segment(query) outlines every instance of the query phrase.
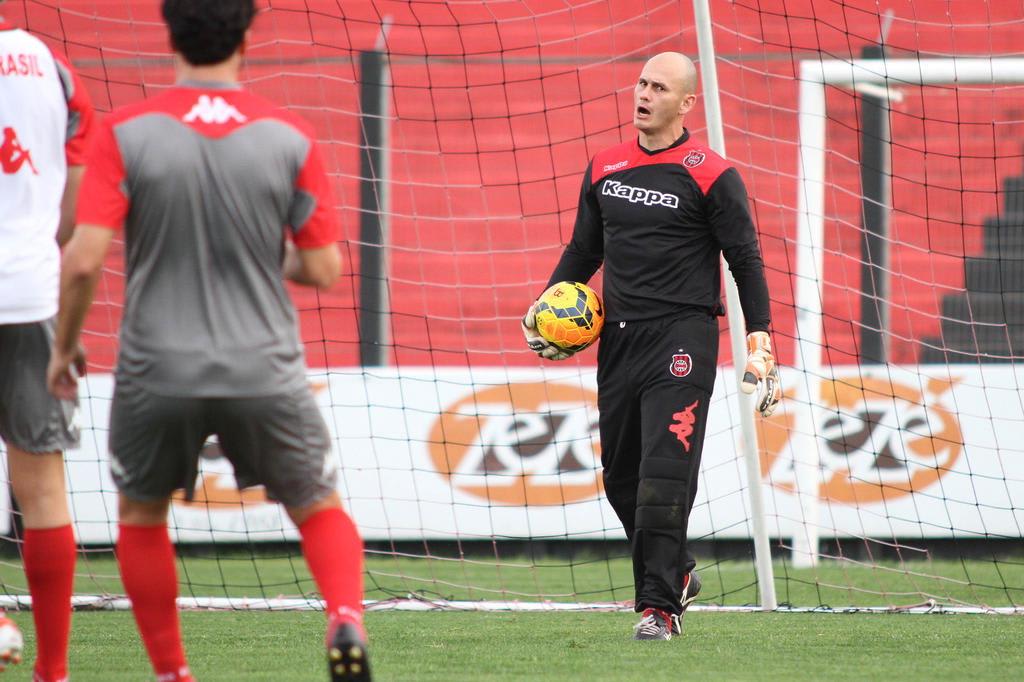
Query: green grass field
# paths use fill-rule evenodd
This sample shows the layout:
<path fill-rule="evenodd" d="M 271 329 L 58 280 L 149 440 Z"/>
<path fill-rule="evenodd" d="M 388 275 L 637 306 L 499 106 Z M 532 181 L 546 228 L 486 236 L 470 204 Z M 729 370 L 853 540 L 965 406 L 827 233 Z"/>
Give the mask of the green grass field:
<path fill-rule="evenodd" d="M 630 560 L 578 557 L 573 561 L 550 558 L 512 558 L 496 564 L 492 558 L 462 560 L 370 557 L 367 562 L 366 598 L 376 600 L 413 595 L 438 599 L 588 602 L 628 601 L 633 598 Z M 871 565 L 825 562 L 813 569 L 795 569 L 781 562 L 774 567 L 778 602 L 799 607 L 909 606 L 931 598 L 948 605 L 1024 606 L 1024 558 L 994 561 L 950 559 L 899 563 L 882 561 Z M 313 593 L 315 589 L 301 556 L 287 554 L 254 557 L 234 550 L 218 558 L 186 557 L 179 559 L 178 570 L 182 596 L 269 598 Z M 698 564 L 704 584 L 699 603 L 733 606 L 760 604 L 752 562 L 742 561 Z M 123 594 L 115 563 L 109 551 L 86 554 L 77 564 L 76 594 Z M 0 580 L 9 594 L 25 594 L 25 580 L 18 560 L 0 560 Z"/>
<path fill-rule="evenodd" d="M 376 675 L 378 680 L 740 680 L 789 679 L 812 680 L 1019 680 L 1024 666 L 1024 617 L 834 614 L 691 613 L 685 637 L 668 642 L 632 642 L 629 637 L 634 615 L 623 613 L 486 614 L 482 613 L 389 613 L 369 613 L 367 620 Z M 324 679 L 321 646 L 323 617 L 315 612 L 240 613 L 236 612 L 185 612 L 183 622 L 191 665 L 200 680 L 247 680 L 304 681 Z M 75 614 L 72 647 L 72 679 L 78 682 L 151 679 L 130 613 L 89 612 Z M 29 680 L 27 667 L 7 672 L 6 679 Z M 14 614 L 30 636 L 30 614 Z"/>
<path fill-rule="evenodd" d="M 689 614 L 685 637 L 668 642 L 633 642 L 630 637 L 635 615 L 621 612 L 557 613 L 379 612 L 367 614 L 375 672 L 378 680 L 561 680 L 796 679 L 803 680 L 880 679 L 1018 680 L 1024 667 L 1024 617 L 985 615 L 731 613 L 696 611 Z M 555 601 L 622 601 L 632 598 L 627 560 L 576 562 L 545 560 L 532 568 L 526 560 L 501 563 L 375 558 L 368 562 L 367 598 L 382 599 L 414 593 L 445 598 L 537 600 L 536 594 Z M 831 565 L 799 570 L 776 565 L 779 600 L 801 606 L 886 606 L 918 603 L 930 595 L 944 602 L 1007 606 L 1024 603 L 1024 563 L 1017 561 L 935 561 L 870 568 Z M 190 662 L 200 680 L 325 680 L 322 645 L 323 615 L 317 612 L 187 612 L 182 615 Z M 218 559 L 186 558 L 178 564 L 183 596 L 292 596 L 312 589 L 302 561 L 287 557 L 253 559 L 236 554 Z M 130 612 L 77 612 L 72 637 L 72 679 L 76 682 L 152 679 Z M 757 602 L 752 565 L 740 561 L 701 566 L 705 582 L 701 603 L 737 605 Z M 121 593 L 115 566 L 107 553 L 79 562 L 78 593 Z M 9 594 L 23 594 L 24 580 L 16 560 L 0 562 L 0 576 Z M 32 651 L 31 613 L 12 613 L 27 635 L 29 657 Z M 4 673 L 9 680 L 30 680 L 28 666 Z"/>

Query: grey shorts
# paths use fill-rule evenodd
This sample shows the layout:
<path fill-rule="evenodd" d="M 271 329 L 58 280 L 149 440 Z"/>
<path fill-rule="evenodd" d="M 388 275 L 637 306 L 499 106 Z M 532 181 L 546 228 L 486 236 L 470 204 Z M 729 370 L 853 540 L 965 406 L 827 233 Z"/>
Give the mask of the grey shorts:
<path fill-rule="evenodd" d="M 326 426 L 308 385 L 290 393 L 250 398 L 210 398 L 162 396 L 150 392 L 131 382 L 119 378 L 116 383 L 111 412 L 109 443 L 113 479 L 121 493 L 136 501 L 152 501 L 166 498 L 182 487 L 190 500 L 196 481 L 200 453 L 210 435 L 218 436 L 220 450 L 232 465 L 239 488 L 264 484 L 270 497 L 289 507 L 304 507 L 336 490 L 336 466 L 329 460 L 330 442 Z"/>
<path fill-rule="evenodd" d="M 46 372 L 54 339 L 55 319 L 29 323 L 0 325 L 0 436 L 7 444 L 31 453 L 50 453 L 77 447 L 79 442 L 79 430 L 75 423 L 77 402 L 58 400 L 46 388 Z"/>

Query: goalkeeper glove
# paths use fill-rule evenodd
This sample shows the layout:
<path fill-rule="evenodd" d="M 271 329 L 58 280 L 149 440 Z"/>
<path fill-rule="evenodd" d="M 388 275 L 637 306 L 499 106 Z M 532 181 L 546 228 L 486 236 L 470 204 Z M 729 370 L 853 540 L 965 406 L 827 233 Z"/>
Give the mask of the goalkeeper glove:
<path fill-rule="evenodd" d="M 565 350 L 551 343 L 540 334 L 536 326 L 535 301 L 521 320 L 521 327 L 527 344 L 531 350 L 537 353 L 539 357 L 557 361 L 568 359 L 575 353 Z"/>
<path fill-rule="evenodd" d="M 769 417 L 775 410 L 782 397 L 782 391 L 778 370 L 772 353 L 771 342 L 768 332 L 751 332 L 747 337 L 748 353 L 744 376 L 740 386 L 744 393 L 750 394 L 759 389 L 757 394 L 756 409 L 762 416 Z"/>

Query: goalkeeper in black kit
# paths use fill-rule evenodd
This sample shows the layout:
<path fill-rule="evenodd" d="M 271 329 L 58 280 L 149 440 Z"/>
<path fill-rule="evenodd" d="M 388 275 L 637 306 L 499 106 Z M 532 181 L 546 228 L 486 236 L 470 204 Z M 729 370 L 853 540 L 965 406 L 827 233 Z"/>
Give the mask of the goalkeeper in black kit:
<path fill-rule="evenodd" d="M 634 629 L 635 640 L 667 640 L 682 631 L 681 615 L 701 590 L 694 559 L 687 549 L 687 524 L 696 494 L 698 472 L 717 364 L 721 302 L 720 254 L 724 254 L 737 285 L 747 327 L 748 355 L 742 389 L 747 393 L 757 392 L 757 411 L 770 416 L 782 396 L 768 331 L 770 324 L 769 297 L 756 232 L 748 209 L 747 194 L 737 170 L 684 129 L 684 117 L 695 106 L 697 77 L 693 62 L 679 53 L 662 53 L 646 62 L 634 91 L 634 122 L 639 137 L 596 154 L 585 172 L 573 235 L 547 285 L 563 281 L 587 282 L 603 263 L 606 321 L 599 346 L 597 371 L 600 440 L 605 493 L 631 541 L 635 587 L 635 610 L 643 615 Z M 523 331 L 530 348 L 546 359 L 564 360 L 573 354 L 549 343 L 537 332 L 533 305 L 523 318 Z"/>

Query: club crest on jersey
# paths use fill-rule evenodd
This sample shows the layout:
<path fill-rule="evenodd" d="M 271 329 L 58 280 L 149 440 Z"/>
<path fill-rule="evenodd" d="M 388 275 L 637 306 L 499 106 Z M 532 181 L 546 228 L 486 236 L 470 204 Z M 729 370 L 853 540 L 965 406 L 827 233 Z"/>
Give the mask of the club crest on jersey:
<path fill-rule="evenodd" d="M 659 205 L 673 208 L 677 208 L 679 204 L 679 199 L 677 195 L 639 187 L 630 186 L 614 180 L 606 180 L 602 186 L 602 195 L 626 199 L 631 203 L 638 203 L 648 206 Z"/>
<path fill-rule="evenodd" d="M 199 98 L 197 102 L 183 118 L 186 123 L 191 123 L 198 120 L 206 124 L 223 124 L 233 120 L 239 123 L 247 122 L 247 117 L 241 113 L 221 96 L 212 97 L 203 93 Z"/>
<path fill-rule="evenodd" d="M 683 160 L 683 165 L 689 168 L 694 168 L 701 165 L 705 160 L 706 156 L 704 152 L 694 150 L 689 152 Z"/>
<path fill-rule="evenodd" d="M 675 376 L 680 378 L 688 376 L 692 369 L 692 360 L 690 354 L 686 353 L 673 354 L 670 366 L 670 373 Z"/>

